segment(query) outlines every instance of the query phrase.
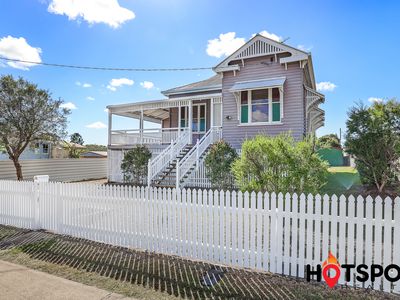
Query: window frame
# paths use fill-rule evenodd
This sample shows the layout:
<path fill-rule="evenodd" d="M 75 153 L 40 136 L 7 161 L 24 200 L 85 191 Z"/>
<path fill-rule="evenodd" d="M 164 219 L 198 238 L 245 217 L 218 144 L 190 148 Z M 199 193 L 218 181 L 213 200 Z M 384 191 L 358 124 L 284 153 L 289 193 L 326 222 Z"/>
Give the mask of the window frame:
<path fill-rule="evenodd" d="M 283 114 L 283 88 L 280 86 L 273 86 L 275 87 L 261 88 L 251 89 L 247 90 L 243 90 L 239 92 L 239 112 L 238 110 L 239 118 L 239 126 L 246 126 L 267 125 L 282 124 Z M 253 105 L 252 100 L 252 90 L 268 90 L 268 121 L 256 122 L 252 122 L 252 109 Z M 273 88 L 278 88 L 279 93 L 280 116 L 279 121 L 273 121 L 273 102 L 272 96 L 272 92 Z M 242 92 L 247 92 L 247 105 L 248 106 L 247 111 L 248 116 L 247 117 L 247 122 L 245 123 L 242 122 L 242 106 L 246 105 L 246 104 L 242 104 Z"/>
<path fill-rule="evenodd" d="M 42 144 L 42 153 L 45 154 L 49 154 L 49 150 L 50 150 L 49 144 Z"/>

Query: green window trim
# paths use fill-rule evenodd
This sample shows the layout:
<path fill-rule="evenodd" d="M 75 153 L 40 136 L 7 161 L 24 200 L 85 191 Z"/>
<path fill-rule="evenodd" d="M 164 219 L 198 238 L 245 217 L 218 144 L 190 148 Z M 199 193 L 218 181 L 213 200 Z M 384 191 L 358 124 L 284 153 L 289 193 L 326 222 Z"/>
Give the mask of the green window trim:
<path fill-rule="evenodd" d="M 281 119 L 281 114 L 280 109 L 281 111 L 280 102 L 275 102 L 273 103 L 272 104 L 272 122 L 279 122 Z"/>
<path fill-rule="evenodd" d="M 248 123 L 248 104 L 244 105 L 241 105 L 241 123 Z"/>

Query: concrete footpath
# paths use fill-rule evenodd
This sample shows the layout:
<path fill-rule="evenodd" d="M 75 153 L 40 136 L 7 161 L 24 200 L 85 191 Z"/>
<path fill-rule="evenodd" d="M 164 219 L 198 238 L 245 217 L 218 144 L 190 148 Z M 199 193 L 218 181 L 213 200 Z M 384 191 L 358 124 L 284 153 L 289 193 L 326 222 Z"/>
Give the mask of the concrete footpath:
<path fill-rule="evenodd" d="M 0 260 L 0 299 L 28 299 L 32 300 L 41 299 L 64 299 L 62 300 L 83 299 L 93 300 L 102 299 L 112 300 L 119 299 L 134 299 L 129 298 L 103 290 L 72 281 L 61 278 L 45 273 L 29 269 L 23 266 L 18 265 L 6 262 Z"/>

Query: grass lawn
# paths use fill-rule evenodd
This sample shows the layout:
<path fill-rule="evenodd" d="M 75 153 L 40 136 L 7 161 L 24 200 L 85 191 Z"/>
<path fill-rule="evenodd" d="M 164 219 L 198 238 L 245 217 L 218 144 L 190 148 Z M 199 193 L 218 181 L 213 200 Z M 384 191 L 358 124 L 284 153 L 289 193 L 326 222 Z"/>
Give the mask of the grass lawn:
<path fill-rule="evenodd" d="M 323 193 L 340 195 L 341 193 L 346 195 L 354 193 L 358 193 L 362 188 L 362 187 L 358 171 L 352 167 L 331 167 L 327 170 L 329 171 L 328 180 L 327 184 L 322 189 Z"/>

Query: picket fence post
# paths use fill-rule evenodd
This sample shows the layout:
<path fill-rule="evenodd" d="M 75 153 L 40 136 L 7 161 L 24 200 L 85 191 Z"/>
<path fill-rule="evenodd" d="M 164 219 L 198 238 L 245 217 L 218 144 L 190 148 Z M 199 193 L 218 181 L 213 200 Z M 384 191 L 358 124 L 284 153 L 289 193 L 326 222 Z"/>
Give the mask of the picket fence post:
<path fill-rule="evenodd" d="M 400 202 L 400 197 L 396 197 L 393 201 L 394 201 L 394 233 L 393 238 L 394 236 L 393 245 L 394 249 L 393 250 L 393 264 L 400 265 Z M 398 293 L 400 293 L 400 283 L 394 283 L 394 287 L 393 292 Z M 386 239 L 386 235 L 384 238 Z"/>
<path fill-rule="evenodd" d="M 57 218 L 56 219 L 56 223 L 57 233 L 62 234 L 63 232 L 63 211 L 62 194 L 62 190 L 63 184 L 61 183 L 57 183 L 56 188 L 56 197 L 55 202 L 56 200 L 56 214 Z"/>
<path fill-rule="evenodd" d="M 35 230 L 40 229 L 40 202 L 40 183 L 38 182 L 33 182 L 32 185 L 32 196 L 33 194 L 31 206 L 32 204 L 31 210 L 33 223 L 32 221 L 32 229 Z"/>
<path fill-rule="evenodd" d="M 308 264 L 314 267 L 327 259 L 329 249 L 341 264 L 377 264 L 386 267 L 392 264 L 400 265 L 400 198 L 363 197 L 318 195 L 262 193 L 235 191 L 224 191 L 138 187 L 94 186 L 80 184 L 0 181 L 0 220 L 3 224 L 29 228 L 53 230 L 58 233 L 99 241 L 119 246 L 131 246 L 145 250 L 206 260 L 215 263 L 225 263 L 232 266 L 245 267 L 304 278 Z M 350 271 L 350 282 L 341 276 L 338 283 L 367 288 L 370 284 L 374 289 L 400 294 L 400 284 L 381 278 L 361 283 L 355 279 L 356 269 Z M 392 278 L 397 275 L 395 268 L 389 273 Z"/>

